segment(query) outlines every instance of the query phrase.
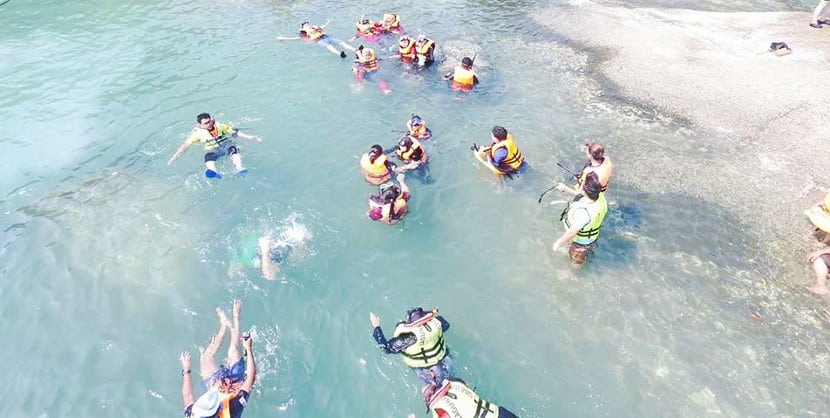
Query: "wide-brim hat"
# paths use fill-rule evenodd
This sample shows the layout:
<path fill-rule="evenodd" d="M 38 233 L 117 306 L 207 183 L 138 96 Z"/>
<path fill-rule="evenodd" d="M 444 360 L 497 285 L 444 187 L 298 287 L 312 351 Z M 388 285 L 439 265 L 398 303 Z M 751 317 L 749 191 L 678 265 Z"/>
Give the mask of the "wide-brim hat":
<path fill-rule="evenodd" d="M 217 388 L 213 388 L 201 396 L 194 404 L 191 411 L 193 417 L 204 418 L 211 417 L 215 415 L 221 404 L 221 397 Z"/>

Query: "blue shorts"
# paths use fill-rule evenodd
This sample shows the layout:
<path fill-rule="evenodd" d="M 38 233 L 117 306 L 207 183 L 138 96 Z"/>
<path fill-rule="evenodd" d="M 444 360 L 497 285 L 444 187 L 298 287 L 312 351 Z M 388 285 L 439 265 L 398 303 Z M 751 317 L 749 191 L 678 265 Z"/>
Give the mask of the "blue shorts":
<path fill-rule="evenodd" d="M 245 377 L 246 360 L 245 357 L 241 357 L 240 360 L 229 368 L 223 364 L 219 368 L 211 377 L 203 380 L 203 386 L 207 389 L 211 388 L 215 382 L 225 379 L 229 379 L 233 382 L 239 382 L 244 381 Z"/>
<path fill-rule="evenodd" d="M 205 162 L 214 161 L 223 156 L 228 155 L 233 155 L 238 153 L 238 149 L 235 143 L 231 141 L 225 141 L 217 148 L 209 151 L 205 153 L 204 160 Z"/>
<path fill-rule="evenodd" d="M 339 46 L 343 43 L 340 39 L 334 38 L 328 35 L 324 35 L 316 41 L 318 42 L 316 43 L 326 46 L 341 47 Z"/>
<path fill-rule="evenodd" d="M 444 379 L 448 379 L 452 377 L 452 359 L 448 353 L 437 365 L 426 368 L 415 368 L 414 370 L 417 376 L 426 384 L 440 386 L 440 385 Z"/>

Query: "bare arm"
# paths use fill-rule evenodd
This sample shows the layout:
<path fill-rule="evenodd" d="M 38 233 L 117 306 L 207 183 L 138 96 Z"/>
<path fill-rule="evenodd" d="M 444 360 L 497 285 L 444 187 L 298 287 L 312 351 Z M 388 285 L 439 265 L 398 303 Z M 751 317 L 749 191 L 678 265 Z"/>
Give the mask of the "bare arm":
<path fill-rule="evenodd" d="M 553 245 L 553 250 L 554 252 L 558 251 L 559 247 L 566 242 L 572 239 L 582 228 L 582 227 L 578 225 L 574 225 L 561 236 Z"/>
<path fill-rule="evenodd" d="M 397 174 L 396 178 L 400 185 L 401 191 L 403 193 L 407 193 L 411 194 L 410 190 L 408 186 L 405 182 L 405 175 L 404 173 L 400 173 L 398 174 Z"/>
<path fill-rule="evenodd" d="M 573 195 L 577 195 L 581 192 L 575 188 L 571 188 L 568 186 L 562 183 L 558 183 L 557 187 L 555 188 L 561 192 L 565 192 L 569 193 Z"/>
<path fill-rule="evenodd" d="M 170 165 L 174 162 L 173 161 L 183 154 L 188 148 L 191 145 L 189 140 L 185 140 L 180 146 L 174 154 L 168 161 L 167 164 Z"/>
<path fill-rule="evenodd" d="M 195 402 L 192 390 L 190 359 L 191 357 L 189 352 L 182 352 L 180 358 L 182 365 L 183 378 L 182 387 L 182 397 L 185 409 Z"/>
<path fill-rule="evenodd" d="M 319 27 L 321 28 L 319 29 L 325 29 L 328 25 L 330 23 L 330 19 L 327 19 L 325 23 Z"/>
<path fill-rule="evenodd" d="M 256 367 L 254 354 L 252 348 L 252 339 L 250 335 L 244 334 L 242 343 L 247 353 L 246 370 L 246 378 L 240 389 L 250 393 L 255 382 L 256 378 Z"/>
<path fill-rule="evenodd" d="M 255 135 L 249 135 L 239 131 L 236 131 L 236 135 L 240 138 L 251 140 L 255 140 L 259 142 L 263 141 L 262 140 L 261 136 Z"/>
<path fill-rule="evenodd" d="M 264 278 L 268 280 L 274 280 L 276 275 L 277 269 L 276 263 L 274 263 L 270 256 L 271 240 L 269 236 L 265 236 L 260 238 L 258 242 L 260 255 L 260 259 L 261 271 Z"/>
<path fill-rule="evenodd" d="M 277 36 L 276 40 L 299 40 L 303 39 L 303 38 L 299 36 L 293 37 Z"/>

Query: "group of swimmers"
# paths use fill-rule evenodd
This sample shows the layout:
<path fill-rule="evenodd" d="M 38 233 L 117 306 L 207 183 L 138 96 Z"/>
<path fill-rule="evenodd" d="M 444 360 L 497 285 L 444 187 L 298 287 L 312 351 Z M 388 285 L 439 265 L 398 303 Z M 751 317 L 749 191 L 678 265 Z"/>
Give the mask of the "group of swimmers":
<path fill-rule="evenodd" d="M 375 340 L 387 353 L 399 353 L 426 385 L 423 390 L 424 400 L 434 417 L 486 418 L 515 418 L 512 412 L 483 400 L 463 381 L 453 376 L 451 359 L 443 339 L 443 333 L 450 325 L 434 311 L 427 312 L 420 308 L 412 308 L 395 328 L 393 339 L 384 338 L 377 315 L 369 314 Z M 256 376 L 256 369 L 249 335 L 241 336 L 246 355 L 241 355 L 238 348 L 241 301 L 234 301 L 233 322 L 228 321 L 221 309 L 217 309 L 221 327 L 200 357 L 200 372 L 206 392 L 194 401 L 190 378 L 190 354 L 185 352 L 181 356 L 183 383 L 182 393 L 186 417 L 203 417 L 239 418 L 246 404 Z M 360 168 L 366 182 L 379 188 L 369 199 L 368 218 L 391 225 L 401 221 L 408 211 L 408 203 L 412 193 L 406 182 L 406 172 L 417 172 L 426 178 L 429 158 L 424 143 L 433 136 L 422 116 L 413 114 L 406 122 L 406 129 L 394 147 L 386 149 L 377 143 L 360 157 Z M 573 173 L 576 183 L 572 188 L 560 182 L 555 189 L 574 196 L 560 217 L 567 230 L 553 244 L 554 253 L 568 243 L 568 254 L 575 265 L 581 265 L 594 249 L 608 208 L 605 196 L 613 166 L 601 144 L 590 142 L 585 144 L 587 161 L 580 174 Z M 170 165 L 192 145 L 199 143 L 204 147 L 205 177 L 220 180 L 224 175 L 216 165 L 218 158 L 228 156 L 233 164 L 235 177 L 247 174 L 235 138 L 261 141 L 262 137 L 242 133 L 229 124 L 217 122 L 209 113 L 199 113 L 191 133 L 168 160 Z M 356 36 L 376 43 L 383 34 L 399 34 L 397 59 L 415 66 L 427 66 L 435 61 L 435 42 L 423 36 L 413 39 L 407 36 L 397 15 L 388 12 L 379 23 L 362 17 L 356 24 Z M 490 133 L 490 145 L 473 144 L 471 149 L 475 158 L 496 175 L 510 178 L 523 172 L 527 164 L 511 133 L 501 126 L 494 126 Z M 319 27 L 304 21 L 300 28 L 300 37 L 279 39 L 305 39 L 323 45 L 332 52 L 345 58 L 344 48 L 354 52 L 357 59 L 356 73 L 362 77 L 377 70 L 377 54 L 362 45 L 356 48 L 323 32 L 329 21 Z M 291 251 L 268 236 L 256 240 L 256 251 L 263 277 L 273 280 L 277 265 Z M 472 69 L 474 58 L 465 57 L 459 66 L 444 76 L 456 90 L 469 91 L 480 81 Z M 231 343 L 225 363 L 218 367 L 213 358 L 222 342 L 226 329 L 231 331 Z M 393 154 L 401 162 L 398 166 L 388 154 Z"/>
<path fill-rule="evenodd" d="M 355 22 L 355 35 L 347 42 L 324 33 L 325 27 L 330 23 L 329 19 L 322 25 L 314 25 L 307 21 L 301 23 L 298 36 L 278 36 L 277 40 L 305 40 L 321 45 L 342 58 L 346 58 L 346 49 L 355 54 L 355 65 L 352 70 L 358 83 L 372 77 L 380 68 L 380 59 L 398 59 L 402 64 L 418 68 L 428 67 L 436 61 L 436 45 L 435 41 L 421 34 L 416 37 L 410 37 L 403 28 L 399 15 L 392 13 L 385 13 L 380 21 L 374 21 L 364 16 Z M 474 58 L 464 57 L 460 65 L 444 76 L 454 90 L 468 92 L 479 83 L 478 77 L 473 68 Z M 382 48 L 381 42 L 386 35 L 399 37 L 393 49 L 396 53 L 388 57 L 380 57 L 375 49 L 361 44 L 357 48 L 348 43 L 359 38 L 367 44 L 377 44 Z M 378 85 L 385 95 L 392 92 L 384 80 L 379 80 Z"/>

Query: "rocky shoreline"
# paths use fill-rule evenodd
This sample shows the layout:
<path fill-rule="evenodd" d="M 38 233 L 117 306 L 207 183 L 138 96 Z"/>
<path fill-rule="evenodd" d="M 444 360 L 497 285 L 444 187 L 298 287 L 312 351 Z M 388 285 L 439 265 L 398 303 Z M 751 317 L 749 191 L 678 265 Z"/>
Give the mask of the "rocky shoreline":
<path fill-rule="evenodd" d="M 625 176 L 644 189 L 686 193 L 695 198 L 716 202 L 734 211 L 761 240 L 761 248 L 792 267 L 801 265 L 803 253 L 813 244 L 803 210 L 822 198 L 830 185 L 830 153 L 825 149 L 830 132 L 827 128 L 830 111 L 830 26 L 817 30 L 809 26 L 809 12 L 716 13 L 678 9 L 627 8 L 583 0 L 569 6 L 544 9 L 533 14 L 537 22 L 559 36 L 597 55 L 596 72 L 612 84 L 608 95 L 620 95 L 644 108 L 667 114 L 691 128 L 699 158 L 681 157 L 664 148 L 646 153 L 623 144 L 610 144 L 618 161 L 625 161 Z M 780 58 L 768 51 L 771 42 L 786 42 L 794 51 Z M 700 175 L 703 166 L 707 175 Z"/>

